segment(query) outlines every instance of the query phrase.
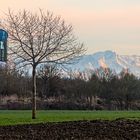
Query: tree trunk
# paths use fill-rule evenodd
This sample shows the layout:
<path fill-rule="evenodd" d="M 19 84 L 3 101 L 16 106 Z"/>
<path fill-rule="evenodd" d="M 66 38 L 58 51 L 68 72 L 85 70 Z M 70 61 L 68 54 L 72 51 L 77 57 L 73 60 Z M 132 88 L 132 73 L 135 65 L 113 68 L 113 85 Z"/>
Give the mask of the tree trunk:
<path fill-rule="evenodd" d="M 36 67 L 33 66 L 32 75 L 32 119 L 36 119 Z"/>

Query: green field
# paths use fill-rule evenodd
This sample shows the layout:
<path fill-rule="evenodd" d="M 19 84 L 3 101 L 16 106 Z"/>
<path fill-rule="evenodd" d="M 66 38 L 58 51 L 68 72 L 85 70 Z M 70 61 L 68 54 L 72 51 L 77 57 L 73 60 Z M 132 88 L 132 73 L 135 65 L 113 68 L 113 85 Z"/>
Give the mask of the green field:
<path fill-rule="evenodd" d="M 31 118 L 31 111 L 25 111 L 5 110 L 0 110 L 0 125 L 9 125 L 22 124 L 33 123 L 50 122 L 59 122 L 66 121 L 83 120 L 93 120 L 97 119 L 112 120 L 119 118 L 134 119 L 140 119 L 140 111 L 38 111 L 37 114 L 37 119 L 33 120 Z"/>

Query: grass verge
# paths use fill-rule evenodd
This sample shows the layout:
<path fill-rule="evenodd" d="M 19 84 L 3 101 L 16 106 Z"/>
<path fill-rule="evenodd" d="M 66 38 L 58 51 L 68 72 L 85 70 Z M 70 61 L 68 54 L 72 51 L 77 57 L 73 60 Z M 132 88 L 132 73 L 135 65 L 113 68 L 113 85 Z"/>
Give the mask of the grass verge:
<path fill-rule="evenodd" d="M 24 124 L 37 123 L 54 122 L 72 121 L 83 120 L 93 120 L 97 119 L 110 120 L 114 120 L 119 118 L 128 119 L 140 119 L 140 111 L 75 111 L 61 110 L 53 111 L 51 110 L 47 111 L 40 110 L 42 111 L 37 111 L 37 119 L 33 120 L 31 118 L 31 111 L 27 110 L 0 110 L 0 124 L 1 126 L 6 125 L 11 125 Z"/>

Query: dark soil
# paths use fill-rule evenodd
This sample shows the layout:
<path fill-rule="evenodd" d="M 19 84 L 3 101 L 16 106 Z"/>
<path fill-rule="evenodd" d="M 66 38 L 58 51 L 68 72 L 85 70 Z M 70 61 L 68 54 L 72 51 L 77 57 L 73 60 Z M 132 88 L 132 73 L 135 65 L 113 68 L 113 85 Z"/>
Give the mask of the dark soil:
<path fill-rule="evenodd" d="M 96 120 L 92 121 L 78 121 L 72 122 L 54 123 L 34 124 L 30 125 L 26 125 L 8 126 L 1 126 L 0 129 L 0 140 L 140 140 L 140 121 L 133 120 L 123 120 L 107 121 Z"/>

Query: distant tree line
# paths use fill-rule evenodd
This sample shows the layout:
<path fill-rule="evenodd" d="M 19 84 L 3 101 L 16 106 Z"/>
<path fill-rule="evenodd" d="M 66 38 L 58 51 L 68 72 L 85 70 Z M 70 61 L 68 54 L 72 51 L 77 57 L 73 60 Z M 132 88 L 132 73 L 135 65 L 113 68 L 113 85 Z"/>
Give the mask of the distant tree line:
<path fill-rule="evenodd" d="M 38 68 L 37 75 L 37 108 L 40 109 L 80 109 L 101 110 L 105 109 L 110 110 L 136 110 L 140 109 L 140 79 L 127 71 L 123 70 L 119 75 L 109 69 L 105 69 L 101 68 L 93 71 L 88 72 L 69 72 L 66 77 L 57 66 L 53 65 L 43 65 Z M 32 91 L 31 87 L 32 79 L 28 73 L 24 70 L 19 70 L 14 69 L 10 71 L 8 67 L 6 68 L 0 68 L 0 81 L 2 81 L 0 84 L 0 109 L 31 109 L 31 97 Z M 13 100 L 7 97 L 17 96 L 17 100 Z"/>

